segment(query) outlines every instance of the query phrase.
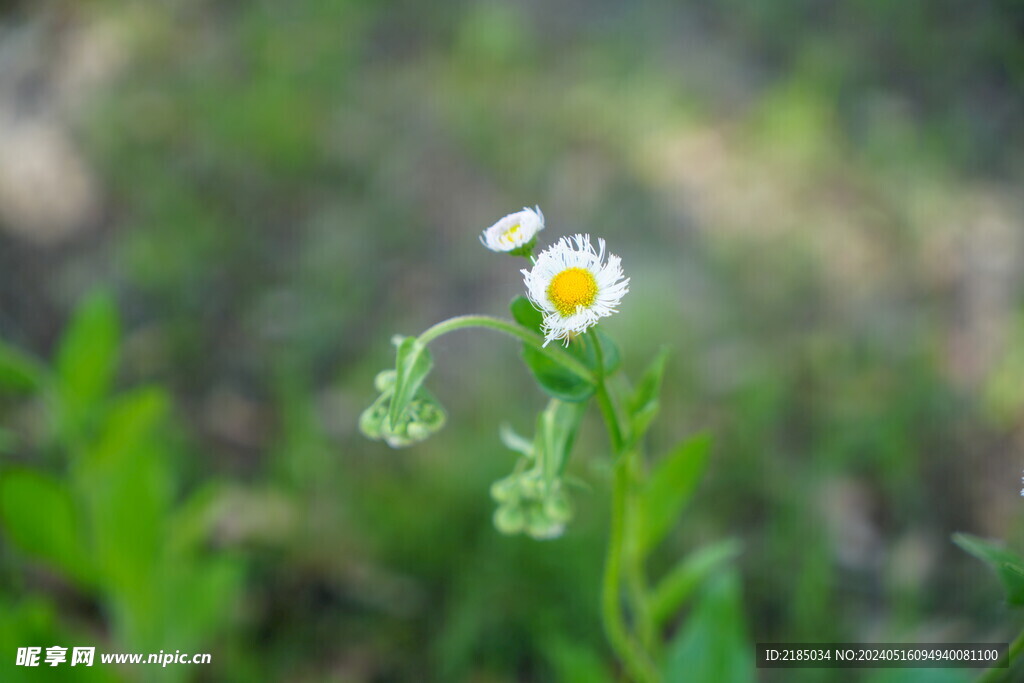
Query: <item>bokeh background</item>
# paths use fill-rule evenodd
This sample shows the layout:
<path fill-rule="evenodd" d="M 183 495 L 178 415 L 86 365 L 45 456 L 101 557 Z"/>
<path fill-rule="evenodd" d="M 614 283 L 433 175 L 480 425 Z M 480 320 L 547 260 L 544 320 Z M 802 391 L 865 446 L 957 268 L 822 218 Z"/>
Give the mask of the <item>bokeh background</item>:
<path fill-rule="evenodd" d="M 541 244 L 578 231 L 604 236 L 633 280 L 621 311 L 604 326 L 623 348 L 626 371 L 637 372 L 662 343 L 674 347 L 653 452 L 701 430 L 715 439 L 711 467 L 655 568 L 717 538 L 739 538 L 744 617 L 750 641 L 1006 641 L 1021 626 L 988 570 L 949 542 L 961 530 L 1024 547 L 1020 491 L 1024 439 L 1024 6 L 1019 1 L 536 2 L 316 0 L 0 1 L 0 331 L 10 366 L 0 377 L 0 467 L 8 482 L 0 547 L 0 670 L 4 681 L 70 677 L 72 672 L 11 667 L 19 644 L 87 644 L 113 652 L 181 649 L 215 654 L 209 667 L 94 667 L 88 680 L 307 681 L 612 681 L 615 669 L 600 628 L 597 599 L 607 512 L 606 445 L 591 414 L 571 468 L 594 489 L 575 496 L 576 518 L 563 538 L 543 543 L 496 533 L 487 488 L 514 464 L 496 437 L 502 419 L 526 432 L 545 399 L 528 379 L 512 341 L 485 333 L 452 335 L 436 343 L 431 387 L 449 411 L 449 425 L 430 441 L 398 452 L 358 434 L 357 415 L 374 399 L 373 376 L 393 362 L 390 339 L 466 311 L 501 315 L 521 287 L 520 264 L 483 251 L 477 233 L 504 214 L 539 203 L 548 218 Z M 875 673 L 808 671 L 761 672 L 762 681 L 966 680 L 956 672 Z"/>

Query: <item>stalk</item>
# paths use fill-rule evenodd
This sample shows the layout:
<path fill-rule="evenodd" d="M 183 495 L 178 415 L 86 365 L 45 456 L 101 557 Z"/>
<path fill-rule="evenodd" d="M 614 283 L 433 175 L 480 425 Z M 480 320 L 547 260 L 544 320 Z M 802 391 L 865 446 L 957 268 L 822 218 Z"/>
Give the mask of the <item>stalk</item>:
<path fill-rule="evenodd" d="M 514 323 L 498 318 L 482 315 L 465 315 L 451 318 L 431 326 L 418 337 L 419 341 L 425 345 L 446 334 L 460 329 L 475 328 L 484 328 L 496 330 L 514 337 L 533 347 L 547 357 L 590 383 L 596 383 L 598 378 L 582 363 L 556 346 L 550 348 L 544 345 L 544 340 L 541 336 Z"/>
<path fill-rule="evenodd" d="M 633 459 L 636 449 L 626 449 L 621 421 L 604 380 L 603 352 L 596 334 L 587 334 L 594 345 L 598 370 L 596 397 L 607 429 L 615 460 L 609 539 L 602 586 L 602 618 L 610 642 L 632 678 L 643 683 L 656 683 L 660 679 L 655 666 L 644 646 L 628 629 L 623 615 L 620 590 L 625 569 L 630 587 L 630 601 L 634 619 L 638 625 L 649 621 L 646 615 L 646 598 L 635 590 L 643 584 L 636 581 L 636 568 L 631 560 L 624 568 L 623 561 L 626 556 L 624 545 L 630 529 L 630 516 L 636 512 L 632 509 Z M 640 626 L 641 638 L 645 637 L 648 627 Z"/>

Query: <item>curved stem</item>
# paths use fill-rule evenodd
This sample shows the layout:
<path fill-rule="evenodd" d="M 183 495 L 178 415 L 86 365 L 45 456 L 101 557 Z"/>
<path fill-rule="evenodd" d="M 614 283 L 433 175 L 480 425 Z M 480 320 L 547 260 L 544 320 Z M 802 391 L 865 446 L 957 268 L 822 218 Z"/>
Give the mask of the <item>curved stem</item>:
<path fill-rule="evenodd" d="M 621 609 L 620 598 L 620 591 L 625 502 L 627 482 L 627 475 L 620 462 L 615 468 L 609 538 L 602 587 L 602 617 L 609 640 L 617 654 L 633 677 L 639 680 L 646 680 L 646 666 L 627 630 Z"/>
<path fill-rule="evenodd" d="M 598 371 L 596 396 L 607 430 L 616 461 L 612 498 L 610 530 L 602 587 L 602 617 L 609 640 L 617 654 L 635 680 L 646 683 L 660 680 L 656 669 L 643 645 L 628 631 L 622 611 L 620 590 L 623 580 L 623 569 L 628 577 L 631 607 L 638 624 L 648 621 L 642 581 L 637 579 L 643 575 L 637 573 L 639 566 L 632 560 L 633 552 L 627 553 L 624 546 L 630 531 L 633 474 L 631 454 L 636 450 L 623 451 L 625 444 L 621 422 L 604 380 L 603 352 L 596 334 L 589 334 L 589 338 L 594 345 Z M 640 626 L 641 637 L 646 638 L 649 630 L 646 626 Z M 624 559 L 629 560 L 623 568 Z"/>
<path fill-rule="evenodd" d="M 1010 670 L 1015 658 L 1024 651 L 1024 629 L 1018 635 L 1014 641 L 1010 643 L 1006 657 L 1006 668 L 1001 667 L 1002 661 L 998 665 L 988 669 L 984 672 L 976 679 L 976 683 L 995 683 L 1001 681 L 1007 680 Z"/>
<path fill-rule="evenodd" d="M 533 347 L 550 359 L 582 378 L 592 383 L 598 382 L 592 372 L 582 363 L 563 351 L 546 347 L 542 337 L 512 322 L 484 315 L 465 315 L 451 318 L 432 326 L 419 335 L 418 340 L 425 345 L 445 334 L 461 329 L 477 327 L 493 329 L 517 338 Z"/>
<path fill-rule="evenodd" d="M 639 640 L 647 652 L 652 652 L 656 645 L 656 626 L 651 616 L 649 588 L 644 565 L 644 558 L 637 548 L 634 538 L 632 542 L 625 545 L 625 579 L 633 610 Z M 635 517 L 639 509 L 639 496 L 635 484 L 641 480 L 640 463 L 643 452 L 635 445 L 626 456 L 624 463 L 628 470 L 630 486 L 627 491 L 627 522 L 632 530 L 637 528 Z"/>

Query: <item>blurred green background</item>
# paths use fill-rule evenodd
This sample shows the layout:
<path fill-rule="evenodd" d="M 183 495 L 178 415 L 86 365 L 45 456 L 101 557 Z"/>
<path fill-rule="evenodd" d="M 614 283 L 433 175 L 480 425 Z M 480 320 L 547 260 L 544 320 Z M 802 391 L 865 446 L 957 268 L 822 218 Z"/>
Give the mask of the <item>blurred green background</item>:
<path fill-rule="evenodd" d="M 633 373 L 666 341 L 674 348 L 654 450 L 700 430 L 715 438 L 711 466 L 657 567 L 717 538 L 739 537 L 744 619 L 750 641 L 1006 641 L 1022 624 L 985 568 L 950 543 L 950 533 L 962 530 L 1024 547 L 1019 490 L 1024 447 L 1024 4 L 1018 0 L 952 1 L 489 2 L 9 0 L 0 4 L 0 678 L 4 680 L 373 681 L 601 681 L 616 676 L 597 613 L 609 474 L 596 415 L 589 415 L 571 468 L 594 489 L 576 496 L 576 518 L 563 538 L 546 543 L 498 535 L 487 490 L 515 461 L 496 439 L 501 419 L 526 432 L 544 402 L 506 338 L 461 333 L 437 342 L 431 388 L 449 410 L 449 425 L 430 441 L 399 452 L 360 437 L 355 421 L 374 397 L 373 376 L 393 362 L 389 339 L 463 312 L 501 314 L 521 288 L 520 264 L 483 251 L 476 235 L 504 214 L 539 203 L 548 220 L 541 245 L 573 231 L 605 237 L 633 281 L 620 313 L 605 324 Z M 94 644 L 99 650 L 213 652 L 211 665 L 40 670 L 13 667 L 17 646 Z M 959 671 L 859 672 L 760 671 L 763 681 L 961 681 Z"/>

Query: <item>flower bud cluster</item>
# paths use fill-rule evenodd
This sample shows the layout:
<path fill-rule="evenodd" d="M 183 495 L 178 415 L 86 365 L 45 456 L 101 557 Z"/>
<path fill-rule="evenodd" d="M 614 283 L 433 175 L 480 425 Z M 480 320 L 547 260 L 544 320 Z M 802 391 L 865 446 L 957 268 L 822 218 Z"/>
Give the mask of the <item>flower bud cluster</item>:
<path fill-rule="evenodd" d="M 387 370 L 378 374 L 375 379 L 375 387 L 382 393 L 375 402 L 360 415 L 359 428 L 366 437 L 376 440 L 382 439 L 393 448 L 405 447 L 424 440 L 442 428 L 446 420 L 446 413 L 434 397 L 426 389 L 420 388 L 394 425 L 389 419 L 388 415 L 394 390 L 396 370 Z"/>
<path fill-rule="evenodd" d="M 571 505 L 562 481 L 558 478 L 550 479 L 545 476 L 541 468 L 536 467 L 526 471 L 516 472 L 494 483 L 491 488 L 491 495 L 498 505 L 494 515 L 494 525 L 501 533 L 510 534 L 524 533 L 536 539 L 551 539 L 561 535 L 572 516 Z"/>

